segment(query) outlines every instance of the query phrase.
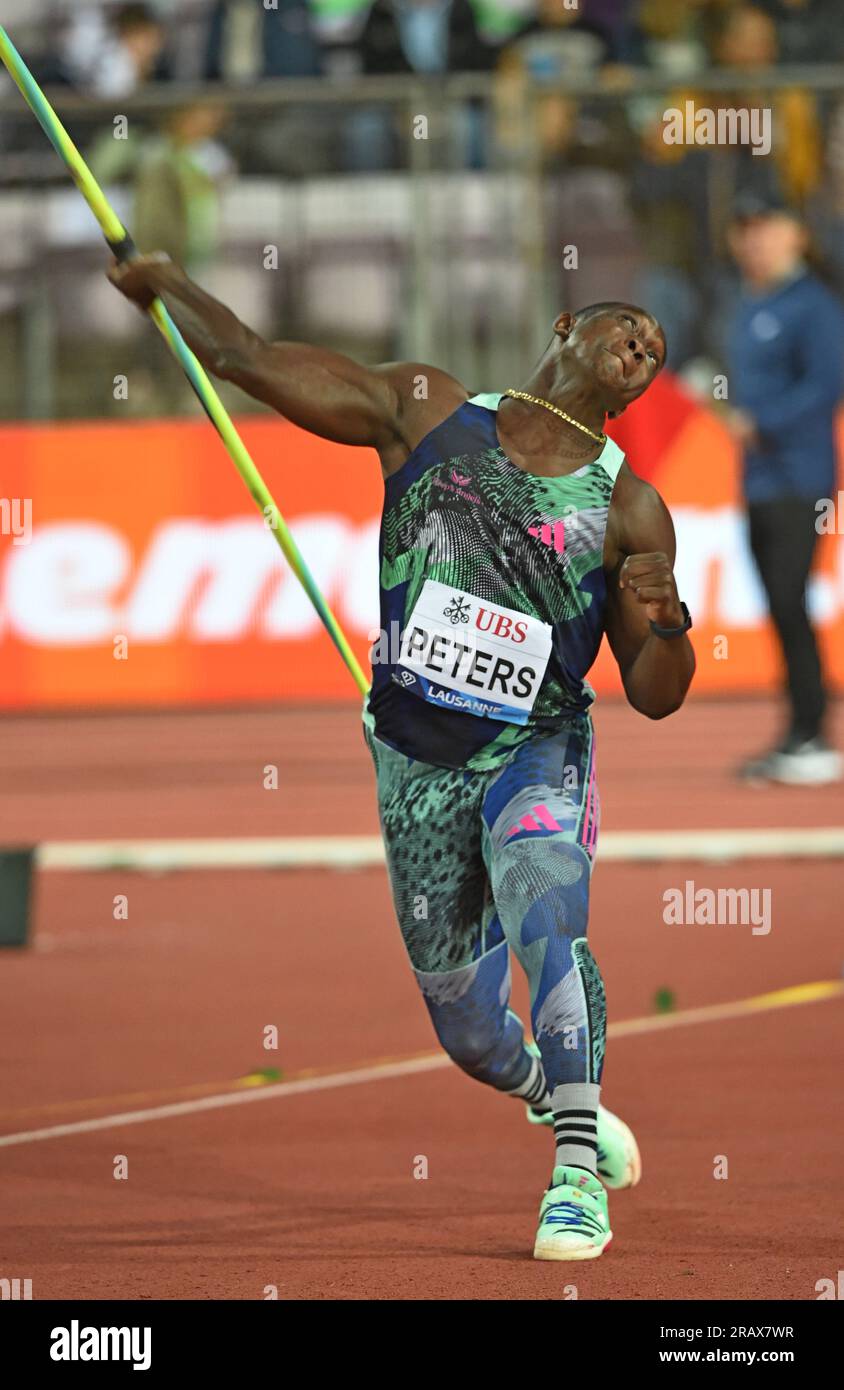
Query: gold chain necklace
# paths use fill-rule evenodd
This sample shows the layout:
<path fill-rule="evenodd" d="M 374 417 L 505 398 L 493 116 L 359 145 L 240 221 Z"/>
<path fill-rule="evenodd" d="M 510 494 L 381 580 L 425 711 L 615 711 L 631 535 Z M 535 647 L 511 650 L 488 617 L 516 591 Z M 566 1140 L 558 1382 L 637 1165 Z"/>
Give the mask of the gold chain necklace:
<path fill-rule="evenodd" d="M 602 445 L 607 443 L 607 434 L 594 432 L 588 427 L 573 418 L 560 408 L 543 399 L 522 391 L 507 389 L 501 394 L 542 406 L 577 428 Z"/>

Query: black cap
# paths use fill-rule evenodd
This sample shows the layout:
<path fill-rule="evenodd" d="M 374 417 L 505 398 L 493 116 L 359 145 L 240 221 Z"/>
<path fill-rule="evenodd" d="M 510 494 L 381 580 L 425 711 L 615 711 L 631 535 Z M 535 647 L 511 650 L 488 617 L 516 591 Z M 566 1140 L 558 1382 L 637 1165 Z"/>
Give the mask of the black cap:
<path fill-rule="evenodd" d="M 787 215 L 798 221 L 802 220 L 799 212 L 776 193 L 753 190 L 745 190 L 737 195 L 734 201 L 732 211 L 732 221 L 739 222 L 771 215 Z"/>

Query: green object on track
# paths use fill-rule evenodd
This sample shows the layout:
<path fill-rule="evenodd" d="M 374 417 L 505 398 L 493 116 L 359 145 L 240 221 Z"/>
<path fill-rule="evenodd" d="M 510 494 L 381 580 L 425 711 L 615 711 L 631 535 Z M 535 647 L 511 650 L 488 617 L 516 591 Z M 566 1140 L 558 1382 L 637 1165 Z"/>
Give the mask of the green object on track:
<path fill-rule="evenodd" d="M 256 1087 L 276 1082 L 282 1079 L 283 1073 L 280 1069 L 274 1068 L 265 1068 L 263 1069 L 257 1069 L 241 1078 L 239 1084 L 245 1087 Z"/>
<path fill-rule="evenodd" d="M 655 1011 L 659 1013 L 668 1013 L 674 1010 L 676 1005 L 675 996 L 672 990 L 666 987 L 661 987 L 656 992 L 654 996 L 653 1006 Z"/>

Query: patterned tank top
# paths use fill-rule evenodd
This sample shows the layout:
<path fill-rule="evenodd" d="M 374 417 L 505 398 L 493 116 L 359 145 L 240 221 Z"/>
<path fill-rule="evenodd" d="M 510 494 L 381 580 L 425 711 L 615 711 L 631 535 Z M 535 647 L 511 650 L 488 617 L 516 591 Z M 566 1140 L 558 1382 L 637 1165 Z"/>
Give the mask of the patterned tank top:
<path fill-rule="evenodd" d="M 597 459 L 562 477 L 538 477 L 513 464 L 499 443 L 495 417 L 503 393 L 474 396 L 428 434 L 386 484 L 380 539 L 380 632 L 372 648 L 373 680 L 363 716 L 376 737 L 412 758 L 442 767 L 487 770 L 499 766 L 525 738 L 562 729 L 568 721 L 585 719 L 595 695 L 585 678 L 597 654 L 604 629 L 606 594 L 602 547 L 613 489 L 624 455 L 610 439 Z"/>

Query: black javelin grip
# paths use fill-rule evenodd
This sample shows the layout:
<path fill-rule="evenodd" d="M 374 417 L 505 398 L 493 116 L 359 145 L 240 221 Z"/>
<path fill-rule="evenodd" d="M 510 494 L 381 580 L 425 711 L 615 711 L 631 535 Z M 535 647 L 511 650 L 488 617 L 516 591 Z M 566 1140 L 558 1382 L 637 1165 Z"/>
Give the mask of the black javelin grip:
<path fill-rule="evenodd" d="M 120 241 L 112 241 L 106 237 L 107 244 L 114 255 L 119 264 L 126 264 L 139 257 L 140 253 L 130 234 L 126 234 Z M 216 423 L 200 391 L 190 375 L 186 373 L 189 383 L 207 416 L 210 422 L 217 428 Z"/>
<path fill-rule="evenodd" d="M 107 239 L 107 243 L 118 262 L 122 264 L 137 258 L 139 254 L 138 249 L 131 236 L 127 233 L 120 241 L 114 242 Z"/>

